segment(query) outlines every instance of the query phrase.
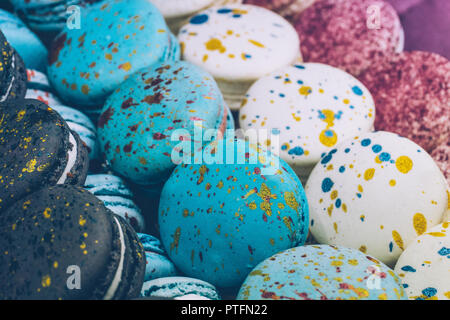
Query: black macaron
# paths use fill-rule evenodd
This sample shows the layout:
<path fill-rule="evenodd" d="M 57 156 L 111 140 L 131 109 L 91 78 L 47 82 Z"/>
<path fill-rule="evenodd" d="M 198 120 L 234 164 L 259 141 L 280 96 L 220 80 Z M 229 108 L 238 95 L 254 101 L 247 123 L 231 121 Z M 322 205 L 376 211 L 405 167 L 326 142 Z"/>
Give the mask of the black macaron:
<path fill-rule="evenodd" d="M 71 131 L 67 124 L 59 114 L 40 101 L 32 99 L 22 99 L 9 102 L 0 106 L 0 213 L 12 203 L 19 200 L 23 196 L 44 186 L 49 186 L 60 184 L 83 185 L 87 176 L 88 166 L 88 153 L 87 149 L 77 134 Z"/>
<path fill-rule="evenodd" d="M 77 186 L 65 185 L 58 185 L 41 189 L 17 202 L 0 215 L 0 245 L 2 249 L 0 253 L 0 299 L 127 299 L 137 298 L 143 285 L 145 269 L 145 252 L 136 234 L 127 222 L 107 209 L 102 202 L 89 192 Z"/>
<path fill-rule="evenodd" d="M 24 99 L 26 92 L 26 84 L 27 80 L 26 69 L 23 60 L 9 43 L 3 33 L 0 30 L 0 104 L 17 99 Z"/>

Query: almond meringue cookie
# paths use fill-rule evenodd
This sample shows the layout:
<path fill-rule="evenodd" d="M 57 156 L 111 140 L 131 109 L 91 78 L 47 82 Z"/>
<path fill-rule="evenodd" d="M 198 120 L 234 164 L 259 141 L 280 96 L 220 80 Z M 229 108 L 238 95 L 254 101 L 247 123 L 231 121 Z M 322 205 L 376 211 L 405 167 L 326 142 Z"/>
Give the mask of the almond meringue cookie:
<path fill-rule="evenodd" d="M 163 15 L 168 25 L 172 32 L 176 34 L 183 25 L 188 22 L 189 17 L 196 14 L 198 12 L 208 8 L 215 5 L 238 4 L 242 2 L 242 0 L 168 0 L 150 0 L 160 11 Z"/>
<path fill-rule="evenodd" d="M 346 72 L 328 65 L 315 63 L 305 63 L 287 67 L 260 79 L 254 83 L 248 92 L 239 112 L 240 127 L 244 130 L 256 129 L 257 135 L 249 134 L 250 140 L 257 136 L 260 142 L 270 147 L 272 152 L 276 153 L 292 167 L 304 184 L 311 171 L 320 160 L 323 153 L 328 152 L 337 144 L 346 139 L 370 131 L 373 126 L 375 115 L 375 107 L 373 98 L 367 88 L 358 80 Z M 261 142 L 261 134 L 263 129 L 268 130 L 267 140 Z"/>
<path fill-rule="evenodd" d="M 231 110 L 237 110 L 240 106 L 247 90 L 258 79 L 279 69 L 301 61 L 299 37 L 291 24 L 278 14 L 261 7 L 250 5 L 231 5 L 219 7 L 217 6 L 201 12 L 190 19 L 189 23 L 182 27 L 178 36 L 182 49 L 182 58 L 207 70 L 216 80 Z"/>
<path fill-rule="evenodd" d="M 349 139 L 341 143 L 323 157 L 321 161 L 312 171 L 305 188 L 311 213 L 310 230 L 316 240 L 320 243 L 339 245 L 356 249 L 373 256 L 392 268 L 401 254 L 415 238 L 441 222 L 448 206 L 447 183 L 441 171 L 428 153 L 418 145 L 410 140 L 388 132 L 373 132 Z"/>
<path fill-rule="evenodd" d="M 395 267 L 395 272 L 399 275 L 402 280 L 404 288 L 409 298 L 415 300 L 450 300 L 450 279 L 449 275 L 450 267 L 450 222 L 445 222 L 432 228 L 415 240 L 401 255 Z"/>

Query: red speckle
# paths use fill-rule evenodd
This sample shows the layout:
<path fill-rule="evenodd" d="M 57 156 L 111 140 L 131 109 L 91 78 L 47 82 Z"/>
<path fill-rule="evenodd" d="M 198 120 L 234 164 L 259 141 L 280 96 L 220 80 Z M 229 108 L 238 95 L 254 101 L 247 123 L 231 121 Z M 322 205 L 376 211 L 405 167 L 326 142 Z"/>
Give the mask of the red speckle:
<path fill-rule="evenodd" d="M 202 252 L 199 252 L 199 256 L 201 263 L 203 260 Z"/>
<path fill-rule="evenodd" d="M 257 166 L 254 170 L 255 175 L 256 174 L 260 174 L 261 172 L 260 168 L 258 167 Z"/>
<path fill-rule="evenodd" d="M 253 255 L 253 248 L 249 245 L 248 244 L 248 249 L 251 255 Z"/>
<path fill-rule="evenodd" d="M 267 223 L 267 219 L 268 220 L 266 215 L 264 212 L 262 216 L 265 223 L 266 221 Z"/>
<path fill-rule="evenodd" d="M 159 104 L 163 100 L 164 96 L 159 92 L 153 95 L 149 95 L 145 97 L 142 101 L 148 103 L 150 105 L 155 104 Z"/>
<path fill-rule="evenodd" d="M 100 116 L 98 120 L 98 127 L 100 128 L 104 128 L 104 127 L 108 122 L 110 120 L 114 113 L 114 111 L 112 107 L 109 107 L 108 109 L 103 112 Z"/>
<path fill-rule="evenodd" d="M 279 300 L 279 298 L 274 292 L 264 291 L 263 292 L 261 295 L 262 298 L 268 299 Z"/>
<path fill-rule="evenodd" d="M 64 48 L 65 43 L 67 39 L 67 35 L 68 34 L 64 33 L 59 36 L 53 41 L 50 53 L 48 57 L 49 59 L 48 58 L 49 65 L 51 65 L 58 61 L 60 51 Z"/>
<path fill-rule="evenodd" d="M 126 109 L 132 106 L 135 106 L 139 104 L 135 103 L 135 102 L 132 97 L 128 98 L 127 100 L 123 101 L 123 102 L 121 106 L 122 109 Z"/>
<path fill-rule="evenodd" d="M 136 131 L 139 126 L 139 124 L 136 124 L 132 126 L 127 127 L 131 130 L 129 131 L 135 132 L 136 132 Z"/>
<path fill-rule="evenodd" d="M 133 141 L 131 141 L 131 142 L 123 147 L 123 151 L 127 153 L 131 152 L 133 143 Z"/>
<path fill-rule="evenodd" d="M 153 139 L 156 140 L 161 140 L 166 138 L 167 136 L 161 133 L 154 133 L 153 135 Z"/>

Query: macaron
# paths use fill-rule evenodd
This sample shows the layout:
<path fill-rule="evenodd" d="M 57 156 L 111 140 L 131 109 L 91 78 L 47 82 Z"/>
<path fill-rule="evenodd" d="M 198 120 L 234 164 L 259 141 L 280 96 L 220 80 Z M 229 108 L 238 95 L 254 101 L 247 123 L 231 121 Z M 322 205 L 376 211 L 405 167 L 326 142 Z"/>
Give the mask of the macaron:
<path fill-rule="evenodd" d="M 16 50 L 23 60 L 26 68 L 38 70 L 42 72 L 46 72 L 47 66 L 47 59 L 48 51 L 41 41 L 18 17 L 7 11 L 0 9 L 0 28 L 11 46 Z"/>
<path fill-rule="evenodd" d="M 214 136 L 218 136 L 224 132 L 227 125 L 227 117 L 230 112 L 215 81 L 208 73 L 192 64 L 182 61 L 176 61 L 169 63 L 162 63 L 143 69 L 129 77 L 108 99 L 105 104 L 98 122 L 98 135 L 101 149 L 112 170 L 137 185 L 151 189 L 158 187 L 168 179 L 176 165 L 175 161 L 176 147 L 183 141 L 197 141 L 193 146 L 192 154 L 197 147 L 201 148 L 208 143 L 211 139 L 203 141 L 203 134 L 198 138 L 195 132 L 197 126 L 202 132 L 213 131 Z"/>
<path fill-rule="evenodd" d="M 49 106 L 59 105 L 63 105 L 60 99 L 55 95 L 54 91 L 49 84 L 47 76 L 43 73 L 36 70 L 31 69 L 27 69 L 27 88 L 25 98 L 30 99 L 35 99 L 39 100 L 43 102 Z"/>
<path fill-rule="evenodd" d="M 293 22 L 301 40 L 301 52 L 305 62 L 318 62 L 328 64 L 346 71 L 355 76 L 359 76 L 361 72 L 375 65 L 379 59 L 392 57 L 395 53 L 403 51 L 404 39 L 404 33 L 398 16 L 394 8 L 388 2 L 377 0 L 321 0 L 316 2 L 297 16 Z"/>
<path fill-rule="evenodd" d="M 174 300 L 220 300 L 219 294 L 214 286 L 204 281 L 197 279 L 185 277 L 166 277 L 145 282 L 142 288 L 141 296 L 146 297 L 162 298 Z"/>
<path fill-rule="evenodd" d="M 0 291 L 0 298 L 9 300 L 104 299 L 125 299 L 138 297 L 144 280 L 145 261 L 144 252 L 135 232 L 122 218 L 113 214 L 93 195 L 80 187 L 68 185 L 59 185 L 41 189 L 21 199 L 0 215 L 0 243 L 2 247 L 0 258 L 0 280 L 2 284 Z"/>
<path fill-rule="evenodd" d="M 238 295 L 237 300 L 407 300 L 406 296 L 399 278 L 392 270 L 380 261 L 355 249 L 325 245 L 312 245 L 293 248 L 276 254 L 262 262 L 252 271 L 243 284 Z"/>
<path fill-rule="evenodd" d="M 430 153 L 437 147 L 450 141 L 450 61 L 440 55 L 428 52 L 413 51 L 401 53 L 374 65 L 362 74 L 359 79 L 366 85 L 373 95 L 377 111 L 377 116 L 375 120 L 375 129 L 397 133 L 414 141 Z"/>
<path fill-rule="evenodd" d="M 414 241 L 401 255 L 395 267 L 395 270 L 402 280 L 406 293 L 410 299 L 419 300 L 450 300 L 450 279 L 448 275 L 450 267 L 450 222 L 445 222 L 428 230 Z"/>
<path fill-rule="evenodd" d="M 315 2 L 315 0 L 244 0 L 244 4 L 249 4 L 261 6 L 278 13 L 284 17 L 289 21 L 292 21 L 296 15 L 297 15 Z"/>
<path fill-rule="evenodd" d="M 83 185 L 86 177 L 88 168 L 88 153 L 78 135 L 72 131 L 60 115 L 43 103 L 37 100 L 25 99 L 9 103 L 0 108 L 0 125 L 2 129 L 0 133 L 0 152 L 3 156 L 3 164 L 0 168 L 0 212 L 4 209 L 27 194 L 46 186 L 61 184 Z"/>
<path fill-rule="evenodd" d="M 6 103 L 13 100 L 24 98 L 26 91 L 26 69 L 23 61 L 21 57 L 8 42 L 1 30 L 0 31 L 0 54 L 1 52 L 0 61 L 0 104 Z"/>
<path fill-rule="evenodd" d="M 212 143 L 205 148 L 202 154 L 202 160 L 197 158 L 190 164 L 179 164 L 165 184 L 161 196 L 159 210 L 159 221 L 161 240 L 169 257 L 180 271 L 187 276 L 201 279 L 219 287 L 238 287 L 255 265 L 275 253 L 304 243 L 307 237 L 309 218 L 307 201 L 300 181 L 290 167 L 283 161 L 269 151 L 243 140 L 227 138 Z"/>
<path fill-rule="evenodd" d="M 102 0 L 23 0 L 10 0 L 14 8 L 14 10 L 32 29 L 51 36 L 56 34 L 67 25 L 70 24 L 71 17 L 76 18 L 73 14 L 79 13 L 83 10 L 86 10 L 91 5 Z M 74 10 L 68 10 L 75 7 L 72 6 L 76 6 Z M 80 28 L 82 24 L 82 20 L 80 20 Z"/>
<path fill-rule="evenodd" d="M 148 281 L 167 277 L 177 276 L 177 271 L 174 265 L 168 258 L 166 253 L 159 239 L 151 235 L 140 233 L 138 233 L 139 240 L 143 246 L 145 253 L 146 259 L 146 263 L 145 276 L 144 281 Z"/>
<path fill-rule="evenodd" d="M 98 155 L 97 139 L 96 134 L 96 127 L 90 119 L 84 114 L 80 111 L 76 109 L 67 106 L 61 105 L 54 105 L 50 107 L 62 116 L 61 117 L 65 120 L 69 127 L 72 131 L 77 133 L 86 146 L 89 155 L 89 159 L 93 160 L 97 159 Z"/>
<path fill-rule="evenodd" d="M 84 188 L 93 194 L 102 201 L 103 201 L 104 205 L 114 213 L 120 216 L 132 226 L 136 232 L 141 232 L 145 230 L 145 223 L 139 207 L 133 202 L 133 194 L 124 181 L 119 177 L 108 174 L 91 174 L 87 176 L 84 186 Z"/>
<path fill-rule="evenodd" d="M 106 99 L 122 82 L 139 69 L 150 66 L 162 61 L 177 60 L 179 56 L 179 44 L 169 30 L 160 12 L 148 0 L 135 0 L 131 2 L 124 0 L 117 0 L 110 2 L 102 2 L 91 5 L 88 10 L 81 10 L 82 29 L 71 29 L 66 26 L 53 42 L 50 50 L 48 74 L 50 82 L 60 97 L 66 102 L 88 110 L 91 113 L 98 114 Z"/>
<path fill-rule="evenodd" d="M 271 138 L 264 143 L 268 146 L 294 169 L 304 184 L 315 165 L 320 161 L 323 154 L 332 150 L 336 145 L 345 140 L 372 130 L 375 117 L 375 104 L 370 92 L 359 80 L 344 71 L 328 65 L 317 63 L 305 63 L 286 67 L 256 81 L 249 90 L 239 112 L 240 128 L 244 130 L 268 130 L 271 134 Z"/>
<path fill-rule="evenodd" d="M 192 17 L 187 25 L 182 27 L 179 33 L 178 38 L 182 46 L 182 58 L 208 71 L 217 81 L 227 103 L 232 110 L 237 110 L 240 106 L 247 90 L 258 79 L 279 69 L 300 61 L 300 43 L 297 35 L 291 24 L 278 14 L 261 7 L 250 5 L 230 5 L 219 7 L 213 7 L 203 11 Z"/>
<path fill-rule="evenodd" d="M 320 163 L 313 169 L 305 188 L 311 213 L 310 230 L 315 239 L 320 243 L 338 245 L 357 249 L 378 259 L 392 268 L 402 252 L 419 236 L 435 225 L 441 222 L 448 205 L 447 184 L 443 175 L 429 154 L 422 148 L 410 140 L 392 133 L 380 131 L 345 140 L 324 156 Z"/>
<path fill-rule="evenodd" d="M 242 0 L 177 0 L 173 1 L 155 0 L 150 0 L 161 12 L 166 20 L 169 27 L 176 35 L 180 28 L 186 23 L 189 18 L 194 15 L 198 12 L 213 6 L 229 4 L 237 4 L 242 2 Z"/>

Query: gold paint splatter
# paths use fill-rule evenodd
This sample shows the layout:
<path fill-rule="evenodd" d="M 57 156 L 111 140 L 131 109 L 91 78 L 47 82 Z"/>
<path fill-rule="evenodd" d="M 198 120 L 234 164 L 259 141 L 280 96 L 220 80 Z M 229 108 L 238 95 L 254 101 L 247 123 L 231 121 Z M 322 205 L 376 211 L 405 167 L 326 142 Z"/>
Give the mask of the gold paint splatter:
<path fill-rule="evenodd" d="M 392 231 L 392 236 L 394 241 L 401 250 L 404 250 L 404 243 L 400 235 L 397 231 L 393 230 L 395 231 Z"/>
<path fill-rule="evenodd" d="M 220 53 L 224 53 L 226 50 L 226 48 L 225 48 L 220 40 L 216 38 L 212 38 L 206 43 L 205 44 L 207 50 L 212 51 L 218 50 Z"/>
<path fill-rule="evenodd" d="M 413 167 L 413 163 L 411 159 L 409 157 L 405 156 L 400 156 L 396 161 L 395 163 L 396 167 L 400 172 L 405 174 L 409 172 L 412 168 Z"/>
<path fill-rule="evenodd" d="M 373 168 L 369 168 L 371 169 L 367 169 L 364 174 L 364 179 L 367 181 L 371 180 L 373 178 L 375 171 L 375 169 Z"/>
<path fill-rule="evenodd" d="M 421 235 L 422 234 L 426 231 L 427 227 L 427 221 L 423 214 L 421 213 L 416 213 L 413 218 L 413 225 L 417 235 Z"/>

